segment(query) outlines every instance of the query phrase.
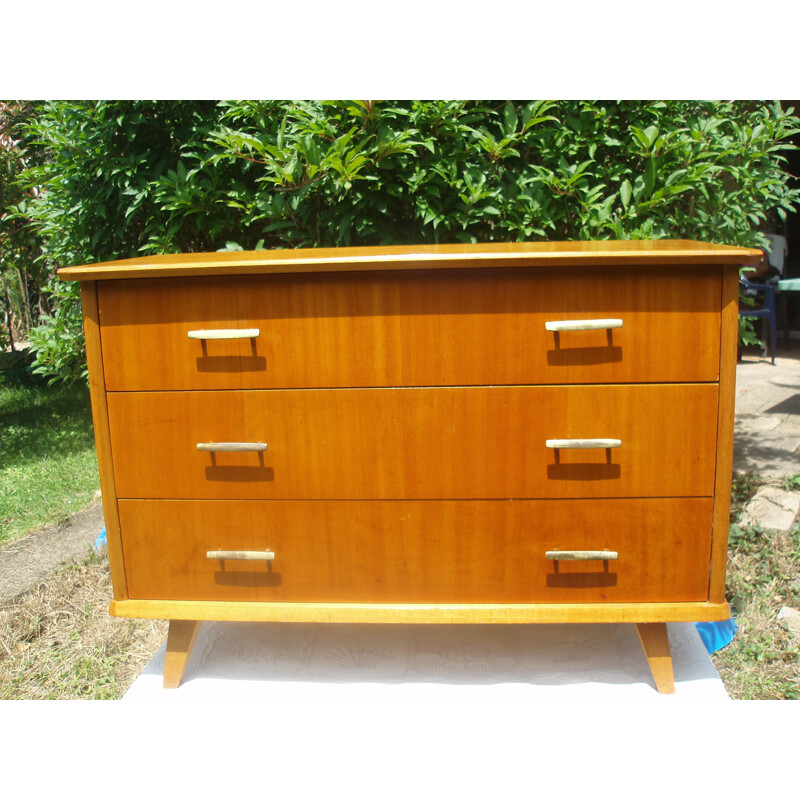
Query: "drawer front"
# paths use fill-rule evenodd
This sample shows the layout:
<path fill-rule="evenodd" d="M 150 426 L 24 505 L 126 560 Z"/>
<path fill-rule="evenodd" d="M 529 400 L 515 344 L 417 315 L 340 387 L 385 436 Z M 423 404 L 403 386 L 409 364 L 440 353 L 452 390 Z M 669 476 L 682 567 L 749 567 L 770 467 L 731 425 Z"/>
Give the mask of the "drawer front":
<path fill-rule="evenodd" d="M 103 281 L 97 286 L 106 384 L 109 391 L 263 388 L 285 388 L 715 381 L 718 377 L 721 269 L 701 266 L 692 268 L 670 267 L 658 271 L 626 268 L 533 270 L 515 268 L 217 278 Z M 546 329 L 549 322 L 620 319 L 621 327 L 555 331 Z M 201 338 L 219 333 L 233 331 L 242 338 Z"/>
<path fill-rule="evenodd" d="M 711 384 L 685 385 L 303 390 L 250 391 L 246 392 L 109 393 L 108 406 L 117 496 L 127 498 L 242 499 L 367 499 L 709 496 L 713 494 L 718 386 Z M 610 448 L 601 443 L 594 449 L 553 449 L 545 444 L 552 439 L 617 439 L 621 446 Z M 242 443 L 263 449 L 249 452 L 209 452 L 197 448 L 214 443 Z"/>
<path fill-rule="evenodd" d="M 279 602 L 493 603 L 657 602 L 707 600 L 712 503 L 708 498 L 651 500 L 507 501 L 407 501 L 403 502 L 305 501 L 198 502 L 123 500 L 119 504 L 128 592 L 131 599 L 272 601 Z M 615 560 L 586 561 L 548 560 L 546 552 L 553 550 L 608 550 L 618 553 Z M 209 551 L 272 551 L 274 560 L 249 561 L 206 557 Z"/>

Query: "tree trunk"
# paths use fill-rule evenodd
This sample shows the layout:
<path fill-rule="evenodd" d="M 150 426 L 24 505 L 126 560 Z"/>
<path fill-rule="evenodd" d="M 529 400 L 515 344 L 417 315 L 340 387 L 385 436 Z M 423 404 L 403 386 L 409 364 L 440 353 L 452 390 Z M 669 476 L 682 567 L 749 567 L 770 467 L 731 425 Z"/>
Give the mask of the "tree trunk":
<path fill-rule="evenodd" d="M 26 270 L 25 275 L 27 306 L 27 323 L 26 334 L 32 328 L 39 324 L 40 314 L 40 305 L 41 287 L 32 273 Z"/>
<path fill-rule="evenodd" d="M 6 310 L 6 324 L 8 331 L 11 353 L 15 352 L 15 348 L 14 337 L 12 327 L 12 316 L 10 299 L 8 293 L 5 278 L 3 274 L 2 279 L 3 294 Z"/>
<path fill-rule="evenodd" d="M 31 326 L 30 303 L 28 288 L 27 274 L 24 266 L 19 266 L 17 272 L 20 289 L 21 305 L 18 322 L 20 327 L 20 331 L 27 331 Z"/>

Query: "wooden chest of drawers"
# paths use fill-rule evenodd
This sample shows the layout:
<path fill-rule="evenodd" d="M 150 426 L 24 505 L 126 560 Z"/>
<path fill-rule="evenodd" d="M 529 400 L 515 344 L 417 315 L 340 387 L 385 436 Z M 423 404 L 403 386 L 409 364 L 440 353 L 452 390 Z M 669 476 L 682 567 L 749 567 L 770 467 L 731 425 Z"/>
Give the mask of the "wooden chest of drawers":
<path fill-rule="evenodd" d="M 724 590 L 731 469 L 739 264 L 757 259 L 757 251 L 682 241 L 648 241 L 408 247 L 170 255 L 64 269 L 61 278 L 81 281 L 91 391 L 114 590 L 113 615 L 170 619 L 165 686 L 179 685 L 200 620 L 367 622 L 634 622 L 660 691 L 673 690 L 666 622 L 727 618 Z"/>

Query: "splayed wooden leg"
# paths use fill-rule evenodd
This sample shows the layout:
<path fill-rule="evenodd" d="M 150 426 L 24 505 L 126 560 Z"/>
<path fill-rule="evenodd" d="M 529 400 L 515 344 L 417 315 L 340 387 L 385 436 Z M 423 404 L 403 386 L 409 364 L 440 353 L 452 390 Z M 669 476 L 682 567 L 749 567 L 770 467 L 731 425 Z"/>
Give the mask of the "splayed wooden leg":
<path fill-rule="evenodd" d="M 177 688 L 183 679 L 186 669 L 200 626 L 200 621 L 188 620 L 170 620 L 164 669 L 163 688 Z"/>
<path fill-rule="evenodd" d="M 666 623 L 635 623 L 638 636 L 646 657 L 657 689 L 659 693 L 670 694 L 675 692 L 673 667 L 667 631 Z"/>

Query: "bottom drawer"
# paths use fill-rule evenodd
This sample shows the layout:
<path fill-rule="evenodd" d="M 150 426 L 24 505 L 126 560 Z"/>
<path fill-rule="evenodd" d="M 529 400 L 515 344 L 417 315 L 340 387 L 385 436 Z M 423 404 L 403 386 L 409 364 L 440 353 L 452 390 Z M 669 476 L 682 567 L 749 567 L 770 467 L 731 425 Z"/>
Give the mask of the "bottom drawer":
<path fill-rule="evenodd" d="M 119 507 L 128 598 L 134 599 L 305 602 L 443 603 L 567 603 L 707 601 L 712 515 L 711 498 L 662 499 L 414 501 L 206 501 L 120 500 Z M 545 552 L 555 550 L 603 551 L 617 551 L 618 559 L 585 561 L 549 560 Z M 207 557 L 207 551 L 274 551 L 273 561 L 248 561 Z"/>

